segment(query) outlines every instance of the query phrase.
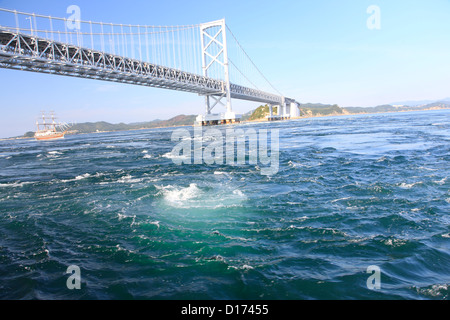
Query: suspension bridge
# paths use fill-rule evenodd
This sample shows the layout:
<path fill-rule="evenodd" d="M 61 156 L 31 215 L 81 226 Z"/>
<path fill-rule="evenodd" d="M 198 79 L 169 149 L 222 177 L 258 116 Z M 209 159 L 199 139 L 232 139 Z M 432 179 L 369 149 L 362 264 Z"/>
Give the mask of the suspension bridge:
<path fill-rule="evenodd" d="M 0 67 L 11 69 L 139 85 L 194 93 L 205 97 L 205 113 L 197 117 L 197 124 L 204 125 L 222 124 L 238 122 L 241 118 L 232 111 L 232 99 L 237 99 L 268 104 L 270 112 L 268 120 L 286 119 L 297 116 L 299 111 L 299 103 L 294 99 L 283 96 L 268 80 L 245 51 L 224 20 L 193 25 L 173 26 L 151 26 L 131 25 L 86 21 L 35 14 L 0 8 Z M 219 105 L 226 108 L 224 113 L 213 113 L 213 108 Z M 276 106 L 278 114 L 273 114 Z"/>

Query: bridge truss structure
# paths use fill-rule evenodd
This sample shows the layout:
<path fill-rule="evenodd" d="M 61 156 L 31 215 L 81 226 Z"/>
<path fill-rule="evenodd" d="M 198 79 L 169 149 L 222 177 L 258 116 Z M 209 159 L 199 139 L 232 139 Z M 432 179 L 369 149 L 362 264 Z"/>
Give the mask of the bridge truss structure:
<path fill-rule="evenodd" d="M 7 23 L 0 22 L 0 67 L 11 69 L 123 83 L 167 89 L 194 93 L 205 97 L 205 114 L 196 118 L 200 124 L 227 123 L 238 120 L 232 109 L 231 99 L 237 99 L 269 104 L 271 113 L 269 119 L 288 118 L 297 114 L 299 103 L 282 95 L 271 85 L 249 57 L 226 25 L 225 19 L 191 26 L 161 27 L 105 24 L 100 22 L 75 21 L 80 27 L 68 30 L 69 22 L 68 18 L 58 18 L 14 11 L 0 8 L 0 14 L 6 14 L 10 19 L 1 19 Z M 230 59 L 227 41 L 227 31 L 232 37 L 237 54 Z M 221 114 L 213 114 L 212 110 L 217 104 L 225 107 L 226 112 Z M 254 78 L 259 78 L 270 90 L 265 90 L 255 83 Z M 23 27 L 23 18 L 29 20 L 30 27 Z M 278 106 L 278 113 L 275 117 L 272 111 L 274 106 Z M 48 28 L 37 29 L 37 21 Z M 81 26 L 90 31 L 83 33 Z M 255 73 L 258 77 L 251 78 Z M 106 26 L 110 29 L 105 32 Z"/>

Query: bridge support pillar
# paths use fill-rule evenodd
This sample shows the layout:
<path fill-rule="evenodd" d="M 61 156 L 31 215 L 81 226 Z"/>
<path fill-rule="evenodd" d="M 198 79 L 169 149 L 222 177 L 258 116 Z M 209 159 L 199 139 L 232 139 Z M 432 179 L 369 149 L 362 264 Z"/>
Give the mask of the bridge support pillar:
<path fill-rule="evenodd" d="M 296 118 L 300 116 L 299 109 L 299 107 L 297 103 L 293 102 L 291 102 L 290 105 L 290 117 L 292 118 Z"/>
<path fill-rule="evenodd" d="M 269 107 L 269 112 L 268 121 L 285 120 L 290 119 L 293 115 L 293 110 L 298 108 L 294 107 L 293 108 L 293 103 L 288 103 L 284 97 L 282 97 L 282 101 L 276 106 L 277 108 L 277 115 L 274 115 L 273 110 L 274 105 L 270 104 Z"/>
<path fill-rule="evenodd" d="M 202 67 L 204 76 L 209 77 L 209 70 L 223 70 L 223 80 L 222 94 L 217 94 L 207 95 L 205 100 L 206 108 L 204 117 L 199 116 L 198 119 L 205 119 L 196 123 L 217 124 L 227 124 L 240 121 L 238 116 L 232 111 L 231 98 L 231 87 L 229 75 L 229 66 L 226 35 L 226 28 L 225 19 L 206 23 L 200 25 L 200 35 L 202 50 Z M 218 104 L 225 106 L 226 112 L 220 115 L 211 113 L 212 109 Z"/>

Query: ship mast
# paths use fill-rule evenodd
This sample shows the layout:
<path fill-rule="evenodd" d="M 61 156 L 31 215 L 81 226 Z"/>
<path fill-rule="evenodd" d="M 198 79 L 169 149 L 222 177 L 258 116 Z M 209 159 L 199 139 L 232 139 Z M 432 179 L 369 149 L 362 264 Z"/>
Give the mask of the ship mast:
<path fill-rule="evenodd" d="M 45 122 L 46 118 L 45 120 L 45 114 L 43 110 L 42 112 L 42 117 L 43 121 L 42 125 L 44 126 L 44 130 L 48 130 L 47 127 L 46 120 Z"/>
<path fill-rule="evenodd" d="M 56 124 L 54 115 L 54 111 L 51 111 L 51 117 L 52 121 L 53 131 L 56 132 Z"/>

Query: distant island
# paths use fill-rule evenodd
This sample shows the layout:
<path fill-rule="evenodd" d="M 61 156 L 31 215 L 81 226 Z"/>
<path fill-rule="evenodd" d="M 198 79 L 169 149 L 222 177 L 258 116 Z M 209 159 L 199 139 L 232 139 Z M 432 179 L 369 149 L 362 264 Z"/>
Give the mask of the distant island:
<path fill-rule="evenodd" d="M 72 125 L 67 133 L 68 134 L 78 134 L 95 133 L 106 132 L 121 131 L 136 130 L 156 128 L 165 127 L 171 127 L 193 125 L 197 115 L 179 115 L 167 120 L 159 120 L 159 119 L 146 122 L 141 122 L 125 124 L 125 123 L 114 124 L 103 121 L 95 122 L 88 122 L 76 124 Z M 23 137 L 28 138 L 34 137 L 34 132 L 30 131 L 30 132 L 25 133 Z"/>
<path fill-rule="evenodd" d="M 374 107 L 341 107 L 335 104 L 307 103 L 300 105 L 300 118 L 347 115 L 356 114 L 367 114 L 391 112 L 399 112 L 429 110 L 450 109 L 450 101 L 438 101 L 425 104 L 412 106 L 402 105 L 382 105 Z M 179 115 L 167 120 L 154 120 L 146 122 L 142 122 L 125 124 L 126 123 L 112 124 L 104 121 L 96 122 L 90 122 L 75 124 L 70 128 L 69 134 L 81 134 L 103 132 L 122 131 L 148 129 L 165 127 L 189 126 L 194 124 L 197 115 Z M 264 121 L 269 113 L 269 105 L 263 105 L 243 115 L 241 121 Z M 30 131 L 24 134 L 22 138 L 32 138 L 35 133 Z M 274 111 L 276 115 L 276 107 Z"/>
<path fill-rule="evenodd" d="M 446 101 L 442 102 L 433 102 L 428 104 L 415 106 L 397 105 L 382 105 L 374 107 L 341 107 L 335 104 L 331 105 L 330 104 L 312 103 L 301 104 L 299 108 L 300 110 L 300 118 L 346 115 L 359 114 L 367 114 L 391 112 L 421 111 L 428 110 L 450 109 L 450 101 Z M 243 120 L 256 121 L 265 119 L 269 114 L 269 105 L 261 106 L 253 111 L 247 118 L 243 116 Z M 276 107 L 275 109 L 275 115 L 276 113 Z"/>

